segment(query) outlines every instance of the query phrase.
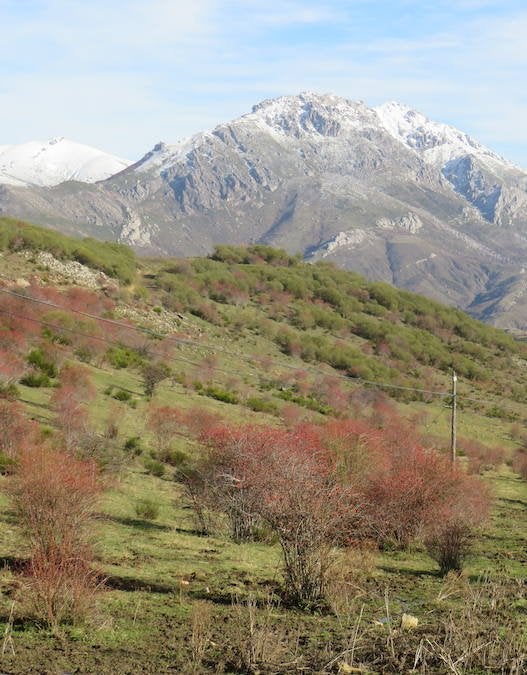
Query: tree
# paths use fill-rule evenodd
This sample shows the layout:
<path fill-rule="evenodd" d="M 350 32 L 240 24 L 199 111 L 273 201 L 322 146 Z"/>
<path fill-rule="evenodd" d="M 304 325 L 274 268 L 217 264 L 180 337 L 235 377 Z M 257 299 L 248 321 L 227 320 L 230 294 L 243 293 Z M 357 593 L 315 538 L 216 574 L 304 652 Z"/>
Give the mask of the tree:
<path fill-rule="evenodd" d="M 145 395 L 148 399 L 152 398 L 156 386 L 160 382 L 170 376 L 170 368 L 165 363 L 159 362 L 155 362 L 153 363 L 148 363 L 143 366 L 141 370 Z"/>

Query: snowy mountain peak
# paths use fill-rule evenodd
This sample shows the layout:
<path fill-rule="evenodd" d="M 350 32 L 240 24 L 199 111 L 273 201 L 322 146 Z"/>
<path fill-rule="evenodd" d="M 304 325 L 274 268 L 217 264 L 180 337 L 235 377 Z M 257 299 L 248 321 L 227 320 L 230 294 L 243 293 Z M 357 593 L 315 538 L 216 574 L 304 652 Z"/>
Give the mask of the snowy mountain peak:
<path fill-rule="evenodd" d="M 22 186 L 32 185 L 50 187 L 66 181 L 73 180 L 92 183 L 105 179 L 129 166 L 130 162 L 86 145 L 74 142 L 62 137 L 55 137 L 43 142 L 36 141 L 15 145 L 0 146 L 0 183 Z"/>
<path fill-rule="evenodd" d="M 202 139 L 208 134 L 199 132 L 198 134 L 174 144 L 170 144 L 160 141 L 145 155 L 136 163 L 131 166 L 130 169 L 142 173 L 153 172 L 159 174 L 171 167 L 184 158 L 186 154 L 199 144 Z"/>
<path fill-rule="evenodd" d="M 511 164 L 463 132 L 451 126 L 431 120 L 421 113 L 401 103 L 391 101 L 374 108 L 381 124 L 392 137 L 401 142 L 421 156 L 428 163 L 437 166 L 443 166 L 451 161 L 467 155 L 476 157 L 494 169 L 497 165 L 513 167 Z"/>
<path fill-rule="evenodd" d="M 251 113 L 241 119 L 251 121 L 277 135 L 286 136 L 296 138 L 318 138 L 344 135 L 351 130 L 370 125 L 376 121 L 373 112 L 361 102 L 356 102 L 330 94 L 321 94 L 307 91 L 295 96 L 285 96 L 274 99 L 267 99 L 254 106 Z"/>

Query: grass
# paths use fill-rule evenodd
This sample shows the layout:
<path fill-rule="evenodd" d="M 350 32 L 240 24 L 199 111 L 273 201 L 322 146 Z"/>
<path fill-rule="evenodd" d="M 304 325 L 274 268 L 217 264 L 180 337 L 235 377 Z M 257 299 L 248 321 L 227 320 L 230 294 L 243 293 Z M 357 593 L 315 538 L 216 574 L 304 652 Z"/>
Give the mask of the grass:
<path fill-rule="evenodd" d="M 67 669 L 84 668 L 83 672 L 124 673 L 133 667 L 142 672 L 190 672 L 191 615 L 196 602 L 204 601 L 211 606 L 212 642 L 205 650 L 209 661 L 201 665 L 204 673 L 217 657 L 229 673 L 240 656 L 240 613 L 248 619 L 248 609 L 243 603 L 252 596 L 257 599 L 256 616 L 263 622 L 267 594 L 277 589 L 280 580 L 278 547 L 265 544 L 235 544 L 220 536 L 197 536 L 180 490 L 169 478 L 161 479 L 146 475 L 136 463 L 117 480 L 102 500 L 97 527 L 97 564 L 109 582 L 97 615 L 85 626 L 65 628 L 60 643 L 28 623 L 16 623 L 13 632 L 16 655 L 4 655 L 0 663 L 9 673 L 44 672 L 59 666 Z M 384 598 L 388 593 L 390 612 L 397 623 L 404 612 L 417 616 L 421 623 L 420 634 L 434 634 L 446 616 L 460 614 L 467 591 L 449 592 L 431 560 L 420 549 L 409 552 L 385 552 L 378 554 L 373 572 L 364 577 L 359 566 L 352 581 L 354 589 L 347 611 L 310 616 L 277 606 L 272 611 L 272 635 L 299 641 L 300 662 L 310 668 L 330 660 L 349 637 L 345 622 L 355 623 L 361 606 L 372 644 L 386 639 L 386 627 L 373 628 L 375 621 L 383 621 L 386 614 Z M 516 581 L 525 582 L 524 515 L 527 502 L 527 486 L 505 467 L 487 477 L 497 496 L 493 516 L 467 565 L 466 575 L 475 589 L 486 574 L 503 580 L 502 591 L 512 595 Z M 20 556 L 20 541 L 2 496 L 2 556 Z M 136 501 L 154 495 L 160 509 L 158 519 L 152 523 L 136 518 Z M 520 619 L 527 630 L 524 602 L 519 596 L 512 599 L 508 614 Z M 0 602 L 1 615 L 6 618 L 11 597 L 3 595 Z M 13 574 L 5 570 L 2 587 L 9 590 Z"/>
<path fill-rule="evenodd" d="M 96 430 L 103 431 L 109 419 L 119 422 L 119 448 L 128 438 L 139 437 L 143 455 L 128 454 L 98 507 L 96 565 L 108 582 L 97 613 L 85 625 L 65 626 L 59 639 L 25 618 L 17 594 L 16 565 L 26 554 L 23 542 L 0 483 L 0 559 L 6 563 L 0 574 L 0 635 L 6 626 L 14 597 L 18 614 L 11 634 L 16 652 L 0 654 L 0 671 L 12 673 L 86 672 L 90 673 L 337 672 L 341 662 L 350 662 L 349 646 L 357 635 L 354 665 L 363 663 L 362 672 L 410 672 L 420 643 L 446 644 L 450 621 L 460 633 L 468 627 L 464 609 L 479 592 L 481 608 L 474 612 L 476 637 L 471 638 L 474 645 L 490 641 L 498 647 L 520 630 L 527 632 L 525 526 L 527 486 L 506 464 L 484 475 L 496 498 L 492 517 L 477 540 L 473 554 L 467 561 L 465 576 L 457 581 L 441 579 L 433 562 L 419 546 L 409 552 L 391 551 L 378 552 L 368 568 L 356 560 L 348 578 L 337 578 L 330 609 L 313 615 L 280 605 L 280 549 L 267 543 L 235 544 L 219 533 L 207 537 L 195 534 L 192 516 L 179 485 L 173 479 L 174 469 L 167 465 L 162 479 L 147 473 L 143 465 L 155 443 L 145 427 L 148 406 L 138 370 L 116 368 L 88 366 L 98 393 L 89 413 Z M 251 398 L 270 400 L 280 414 L 287 405 L 270 379 L 286 386 L 292 371 L 282 364 L 306 368 L 306 363 L 296 355 L 284 356 L 276 343 L 246 327 L 216 326 L 189 315 L 188 322 L 203 341 L 230 352 L 219 354 L 211 378 L 204 378 L 202 364 L 209 351 L 191 346 L 178 347 L 169 360 L 175 376 L 158 384 L 151 404 L 173 406 L 188 412 L 197 406 L 234 422 L 280 424 L 277 415 L 250 409 Z M 461 395 L 480 398 L 482 403 L 458 408 L 458 434 L 512 451 L 519 445 L 510 435 L 510 421 L 483 415 L 488 406 L 498 403 L 523 417 L 523 404 L 463 380 L 460 384 Z M 430 402 L 396 402 L 403 416 L 423 418 L 418 423 L 425 432 L 448 441 L 450 418 L 446 400 L 434 399 Z M 18 387 L 29 415 L 46 426 L 54 425 L 49 400 L 53 388 Z M 241 403 L 234 405 L 201 394 L 193 384 L 201 378 L 208 385 L 236 392 Z M 153 498 L 160 511 L 153 522 L 137 516 L 136 504 Z M 397 630 L 403 611 L 416 615 L 420 622 L 417 632 L 406 634 Z M 136 408 L 103 393 L 111 387 L 132 393 Z M 438 654 L 433 653 L 424 672 L 449 672 Z M 175 449 L 195 453 L 196 444 L 180 435 L 173 444 Z M 298 414 L 321 421 L 325 416 L 297 405 Z M 199 660 L 193 647 L 201 634 L 207 637 Z M 448 388 L 448 375 L 435 372 L 435 385 Z M 484 672 L 464 659 L 461 672 Z M 457 658 L 462 658 L 463 650 L 452 640 L 449 647 Z M 352 380 L 343 384 L 348 392 L 358 387 Z M 355 335 L 353 343 L 364 347 L 366 340 Z M 487 663 L 498 663 L 498 656 L 488 654 Z M 386 623 L 387 603 L 393 624 Z M 262 356 L 270 358 L 270 366 L 261 362 Z M 335 372 L 318 363 L 318 370 Z M 493 622 L 500 620 L 502 635 Z M 265 648 L 257 641 L 264 636 Z"/>

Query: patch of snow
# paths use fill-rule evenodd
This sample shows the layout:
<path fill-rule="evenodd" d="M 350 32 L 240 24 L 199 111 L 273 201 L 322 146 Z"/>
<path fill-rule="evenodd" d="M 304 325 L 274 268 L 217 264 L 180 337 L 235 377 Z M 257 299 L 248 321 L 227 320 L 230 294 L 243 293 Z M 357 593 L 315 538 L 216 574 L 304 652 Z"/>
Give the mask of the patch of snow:
<path fill-rule="evenodd" d="M 438 256 L 434 253 L 431 253 L 430 255 L 426 257 L 415 261 L 415 264 L 418 265 L 429 261 L 432 260 Z"/>
<path fill-rule="evenodd" d="M 316 140 L 334 136 L 343 136 L 352 131 L 376 125 L 375 113 L 360 102 L 356 102 L 337 96 L 329 94 L 319 94 L 312 92 L 304 92 L 297 96 L 285 96 L 275 99 L 268 99 L 254 106 L 251 113 L 243 116 L 241 120 L 251 123 L 263 130 L 277 137 L 298 138 Z"/>
<path fill-rule="evenodd" d="M 91 183 L 105 179 L 129 166 L 131 162 L 114 156 L 94 148 L 59 137 L 43 142 L 37 141 L 14 145 L 0 146 L 0 183 L 23 186 L 32 185 L 50 187 L 69 180 Z"/>
<path fill-rule="evenodd" d="M 490 167 L 515 168 L 514 165 L 493 152 L 463 132 L 451 126 L 428 119 L 425 115 L 402 104 L 391 101 L 374 108 L 382 127 L 395 139 L 401 142 L 422 157 L 424 161 L 430 164 L 442 167 L 448 162 L 467 155 L 475 156 Z"/>

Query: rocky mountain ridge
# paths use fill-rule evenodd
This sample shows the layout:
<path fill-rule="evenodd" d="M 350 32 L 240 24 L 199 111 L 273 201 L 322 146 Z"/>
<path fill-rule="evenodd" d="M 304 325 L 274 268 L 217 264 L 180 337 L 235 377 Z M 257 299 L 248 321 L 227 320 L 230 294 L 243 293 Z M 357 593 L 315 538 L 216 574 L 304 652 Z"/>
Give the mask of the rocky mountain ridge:
<path fill-rule="evenodd" d="M 52 188 L 0 186 L 0 212 L 22 217 L 72 233 L 122 241 L 146 253 L 184 255 L 207 254 L 216 243 L 267 243 L 302 253 L 308 260 L 324 259 L 462 308 L 483 319 L 502 326 L 523 328 L 527 326 L 527 294 L 523 267 L 527 246 L 527 173 L 503 159 L 462 132 L 431 120 L 400 104 L 388 103 L 375 109 L 337 96 L 308 93 L 264 101 L 240 118 L 175 145 L 158 144 L 139 161 L 98 184 L 65 183 Z"/>

